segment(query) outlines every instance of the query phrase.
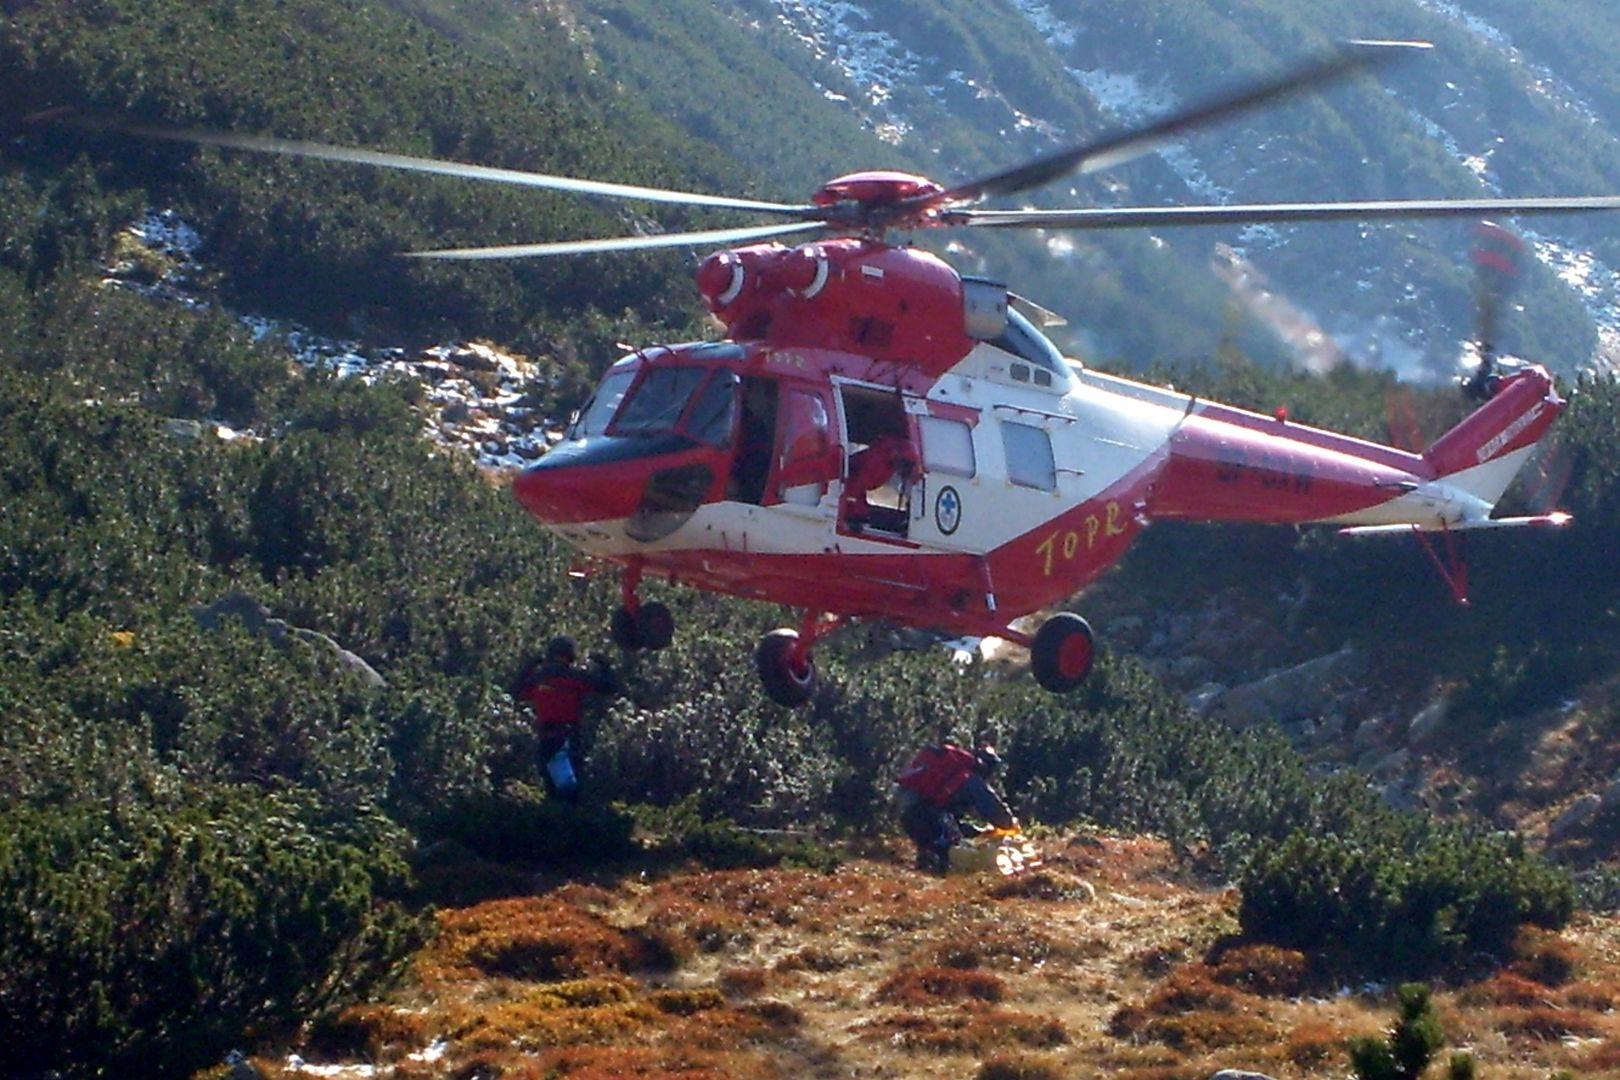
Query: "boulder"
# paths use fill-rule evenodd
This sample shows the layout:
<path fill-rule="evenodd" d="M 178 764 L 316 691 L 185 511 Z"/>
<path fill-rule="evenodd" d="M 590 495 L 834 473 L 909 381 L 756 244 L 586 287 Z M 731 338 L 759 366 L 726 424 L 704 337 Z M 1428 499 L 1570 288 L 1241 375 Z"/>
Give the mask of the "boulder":
<path fill-rule="evenodd" d="M 1450 703 L 1448 698 L 1441 697 L 1424 708 L 1411 720 L 1407 730 L 1407 744 L 1415 749 L 1424 749 L 1438 742 L 1448 722 Z"/>
<path fill-rule="evenodd" d="M 1332 702 L 1335 688 L 1358 669 L 1361 658 L 1353 647 L 1347 646 L 1340 650 L 1232 689 L 1210 704 L 1208 715 L 1239 730 L 1267 722 L 1282 724 L 1322 714 Z"/>
<path fill-rule="evenodd" d="M 231 590 L 209 605 L 198 605 L 193 608 L 193 617 L 199 628 L 207 632 L 219 632 L 229 620 L 238 620 L 248 634 L 266 637 L 284 647 L 290 634 L 331 652 L 341 668 L 354 674 L 373 689 L 387 685 L 383 677 L 360 656 L 344 648 L 328 636 L 313 630 L 289 626 L 284 620 L 272 617 L 268 608 L 260 601 L 240 591 Z"/>
<path fill-rule="evenodd" d="M 1548 830 L 1548 840 L 1556 840 L 1588 822 L 1598 812 L 1602 805 L 1602 797 L 1596 793 L 1589 792 L 1579 797 L 1550 824 Z"/>
<path fill-rule="evenodd" d="M 1620 773 L 1617 773 L 1604 789 L 1600 796 L 1600 803 L 1601 809 L 1607 812 L 1620 807 Z"/>
<path fill-rule="evenodd" d="M 262 602 L 238 590 L 233 590 L 224 594 L 211 604 L 194 606 L 192 610 L 193 617 L 200 629 L 210 632 L 220 631 L 227 620 L 238 620 L 249 634 L 267 636 L 278 642 L 284 639 L 286 632 L 286 623 L 272 617 L 269 610 Z"/>

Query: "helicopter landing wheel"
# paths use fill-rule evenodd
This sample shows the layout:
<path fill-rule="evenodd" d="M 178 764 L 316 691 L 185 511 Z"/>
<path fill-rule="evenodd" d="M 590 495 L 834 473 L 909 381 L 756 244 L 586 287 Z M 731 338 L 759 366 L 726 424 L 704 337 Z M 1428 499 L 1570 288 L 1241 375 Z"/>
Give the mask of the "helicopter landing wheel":
<path fill-rule="evenodd" d="M 1037 632 L 1031 646 L 1031 668 L 1035 679 L 1041 687 L 1056 694 L 1070 691 L 1083 682 L 1091 670 L 1095 657 L 1094 637 L 1089 624 L 1081 617 L 1072 613 L 1060 613 L 1047 620 Z"/>
<path fill-rule="evenodd" d="M 640 643 L 640 647 L 651 650 L 661 650 L 671 643 L 675 628 L 674 617 L 666 605 L 657 601 L 641 604 L 634 617 L 635 627 Z"/>
<path fill-rule="evenodd" d="M 645 647 L 637 615 L 627 607 L 622 606 L 614 610 L 610 620 L 610 637 L 618 647 L 627 651 L 634 651 Z"/>
<path fill-rule="evenodd" d="M 799 657 L 799 633 L 791 629 L 778 629 L 764 636 L 756 652 L 756 665 L 767 696 L 778 704 L 789 707 L 801 705 L 808 701 L 816 687 L 817 675 L 813 659 L 806 652 Z"/>

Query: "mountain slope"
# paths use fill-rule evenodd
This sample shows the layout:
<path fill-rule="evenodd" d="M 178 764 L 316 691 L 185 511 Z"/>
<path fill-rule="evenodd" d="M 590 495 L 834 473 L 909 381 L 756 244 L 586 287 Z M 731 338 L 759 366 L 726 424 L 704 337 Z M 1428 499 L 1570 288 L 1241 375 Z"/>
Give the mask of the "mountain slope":
<path fill-rule="evenodd" d="M 845 168 L 902 163 L 946 181 L 981 172 L 1204 96 L 1236 80 L 1272 72 L 1348 36 L 1431 38 L 1439 45 L 1433 57 L 1223 126 L 1153 159 L 1036 194 L 1037 203 L 1198 202 L 1608 192 L 1620 182 L 1620 168 L 1603 120 L 1604 97 L 1553 96 L 1545 73 L 1455 5 L 1389 0 L 1347 16 L 1337 5 L 1243 3 L 1216 13 L 1200 5 L 1024 2 L 871 5 L 755 0 L 723 9 L 694 4 L 645 15 L 637 3 L 581 0 L 567 11 L 604 67 L 737 156 L 807 188 L 804 166 L 784 177 L 781 123 L 748 124 L 763 88 L 781 86 L 782 71 L 760 80 L 751 68 L 757 49 L 781 60 L 805 93 L 859 121 L 875 138 Z M 1474 332 L 1466 226 L 1393 224 L 1233 231 L 1195 230 L 1161 237 L 1054 237 L 987 247 L 977 236 L 957 241 L 957 258 L 1013 281 L 1040 282 L 1087 333 L 1076 340 L 1087 351 L 1126 365 L 1211 355 L 1235 316 L 1206 270 L 1216 242 L 1232 244 L 1334 334 L 1353 358 L 1432 376 L 1454 366 L 1458 342 Z M 1597 361 L 1598 329 L 1613 325 L 1610 232 L 1600 220 L 1562 219 L 1533 229 L 1545 266 L 1531 273 L 1503 342 L 1569 372 Z M 1578 67 L 1601 70 L 1599 44 Z M 786 141 L 815 145 L 789 126 Z"/>
<path fill-rule="evenodd" d="M 242 1045 L 289 1045 L 306 1021 L 376 997 L 381 979 L 434 929 L 423 901 L 538 889 L 532 867 L 579 881 L 526 907 L 588 931 L 584 964 L 681 960 L 737 930 L 749 944 L 818 909 L 829 936 L 855 917 L 819 892 L 875 880 L 874 958 L 850 993 L 879 994 L 896 958 L 942 968 L 974 957 L 905 950 L 905 932 L 929 926 L 892 854 L 841 877 L 642 880 L 631 814 L 685 832 L 682 850 L 746 856 L 784 829 L 825 828 L 857 850 L 890 830 L 890 780 L 916 743 L 947 719 L 961 738 L 992 729 L 1008 758 L 1006 785 L 1026 819 L 1158 833 L 1192 864 L 1237 882 L 1237 914 L 1195 891 L 1186 910 L 1362 977 L 1465 971 L 1483 954 L 1515 963 L 1514 919 L 1565 926 L 1577 892 L 1569 874 L 1498 830 L 1390 808 L 1355 774 L 1322 776 L 1270 730 L 1241 733 L 1193 714 L 1124 649 L 1108 651 L 1081 692 L 1058 699 L 987 663 L 956 664 L 940 649 L 895 654 L 884 627 L 854 627 L 824 644 L 822 687 L 806 710 L 780 710 L 737 670 L 780 611 L 649 584 L 683 626 L 669 650 L 621 658 L 626 693 L 592 722 L 587 806 L 562 812 L 534 796 L 532 735 L 502 687 L 536 643 L 563 629 L 604 650 L 617 582 L 569 577 L 570 556 L 467 460 L 421 440 L 434 387 L 299 372 L 275 337 L 250 333 L 219 297 L 277 316 L 369 322 L 375 334 L 431 335 L 448 320 L 534 346 L 539 395 L 610 354 L 614 342 L 693 332 L 678 254 L 664 261 L 421 276 L 392 252 L 447 236 L 528 238 L 623 227 L 622 213 L 377 177 L 360 170 L 156 148 L 41 127 L 21 114 L 67 103 L 158 120 L 255 127 L 694 187 L 732 188 L 729 166 L 606 75 L 559 17 L 544 72 L 491 13 L 484 38 L 377 5 L 318 0 L 203 5 L 101 1 L 85 5 L 10 3 L 0 27 L 0 223 L 0 709 L 0 1027 L 0 1072 L 190 1072 Z M 1185 609 L 1214 576 L 1230 575 L 1271 619 L 1300 612 L 1290 648 L 1341 636 L 1414 643 L 1406 662 L 1461 685 L 1458 725 L 1511 758 L 1529 744 L 1517 720 L 1613 666 L 1613 544 L 1620 445 L 1611 384 L 1589 383 L 1569 418 L 1569 498 L 1584 527 L 1541 547 L 1494 549 L 1479 568 L 1500 599 L 1442 617 L 1409 597 L 1423 558 L 1330 548 L 1326 540 L 1225 532 L 1148 535 L 1140 568 L 1117 577 L 1151 611 Z M 745 972 L 724 988 L 692 957 L 696 986 L 562 979 L 495 984 L 548 1039 L 562 1026 L 592 1047 L 566 1063 L 588 1077 L 600 1047 L 685 1015 L 699 1038 L 720 1018 L 769 1043 L 795 1014 L 769 1003 L 728 1012 L 720 997 L 772 979 Z M 826 1002 L 827 1040 L 1049 1039 L 1054 1028 L 1026 1000 L 1064 977 L 995 967 L 987 978 L 944 975 L 941 986 L 986 988 L 1036 1018 L 984 1035 L 978 1005 L 884 1005 L 879 1025 L 851 1033 L 838 1000 Z M 1190 384 L 1268 408 L 1285 395 L 1307 416 L 1377 433 L 1389 380 L 1344 370 L 1323 381 L 1270 373 L 1229 351 Z M 130 258 L 159 280 L 162 258 L 117 238 L 158 203 L 197 215 L 205 304 L 106 282 L 108 264 Z M 545 965 L 555 939 L 480 932 L 487 910 L 439 924 L 456 963 Z M 451 991 L 446 1030 L 488 1033 L 455 1052 L 502 1054 L 511 1034 Z M 921 895 L 992 935 L 997 904 L 950 882 Z M 1110 990 L 1086 986 L 1071 1030 L 1090 1033 Z M 1120 1029 L 1153 1043 L 1136 1063 L 1168 1065 L 1144 1018 L 1129 1012 Z M 650 888 L 679 928 L 664 936 L 635 907 Z M 1164 860 L 1117 891 L 1156 897 Z M 691 893 L 735 888 L 714 911 L 681 907 Z M 625 41 L 675 28 L 624 17 Z M 927 23 L 938 38 L 982 25 L 965 17 Z M 412 1021 L 393 1006 L 374 1012 L 379 1026 Z M 1313 918 L 1276 918 L 1297 900 Z M 953 1048 L 941 1067 L 972 1066 Z M 710 1058 L 681 1061 L 689 1080 Z"/>

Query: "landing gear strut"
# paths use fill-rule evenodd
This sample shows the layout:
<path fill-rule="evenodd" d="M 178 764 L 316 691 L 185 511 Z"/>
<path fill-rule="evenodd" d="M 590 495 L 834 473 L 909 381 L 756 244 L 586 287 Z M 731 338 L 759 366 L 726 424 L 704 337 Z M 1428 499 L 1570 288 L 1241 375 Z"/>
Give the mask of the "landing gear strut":
<path fill-rule="evenodd" d="M 824 619 L 818 613 L 806 613 L 800 630 L 784 628 L 770 632 L 763 637 L 756 652 L 756 666 L 766 694 L 776 703 L 788 707 L 802 705 L 810 699 L 817 685 L 817 672 L 811 652 L 814 641 L 840 624 L 838 619 Z"/>
<path fill-rule="evenodd" d="M 617 646 L 628 651 L 641 649 L 658 650 L 667 647 L 672 640 L 675 627 L 674 617 L 666 605 L 658 601 L 641 603 L 637 595 L 642 570 L 637 563 L 626 567 L 621 578 L 622 603 L 612 614 L 610 622 L 610 635 Z"/>

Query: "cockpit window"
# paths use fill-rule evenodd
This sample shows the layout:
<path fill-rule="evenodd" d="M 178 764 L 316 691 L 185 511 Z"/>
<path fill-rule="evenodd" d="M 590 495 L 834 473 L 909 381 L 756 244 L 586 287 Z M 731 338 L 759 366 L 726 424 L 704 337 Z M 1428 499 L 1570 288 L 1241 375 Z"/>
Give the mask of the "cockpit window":
<path fill-rule="evenodd" d="M 693 406 L 685 424 L 685 430 L 694 438 L 716 447 L 724 448 L 731 444 L 739 379 L 733 371 L 723 369 L 715 372 Z"/>
<path fill-rule="evenodd" d="M 618 407 L 635 374 L 634 369 L 610 370 L 578 414 L 569 429 L 568 436 L 575 439 L 602 434 Z"/>
<path fill-rule="evenodd" d="M 692 366 L 670 366 L 649 369 L 624 403 L 613 423 L 614 434 L 640 434 L 675 430 L 682 415 L 708 374 L 708 369 Z"/>
<path fill-rule="evenodd" d="M 1026 317 L 1015 309 L 1009 307 L 1005 331 L 989 343 L 1049 373 L 1046 378 L 1034 377 L 1042 385 L 1068 386 L 1069 381 L 1069 369 L 1066 361 L 1053 343 L 1030 323 Z M 1017 381 L 1031 381 L 1027 376 Z"/>

